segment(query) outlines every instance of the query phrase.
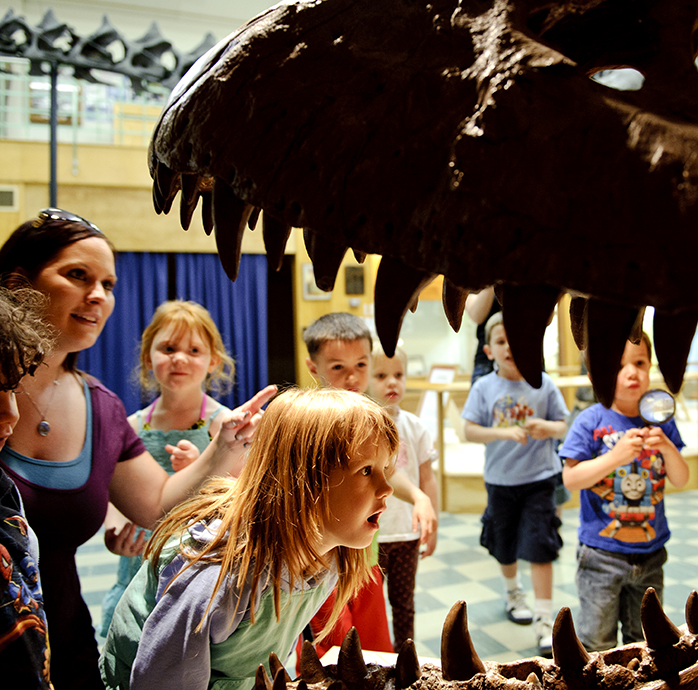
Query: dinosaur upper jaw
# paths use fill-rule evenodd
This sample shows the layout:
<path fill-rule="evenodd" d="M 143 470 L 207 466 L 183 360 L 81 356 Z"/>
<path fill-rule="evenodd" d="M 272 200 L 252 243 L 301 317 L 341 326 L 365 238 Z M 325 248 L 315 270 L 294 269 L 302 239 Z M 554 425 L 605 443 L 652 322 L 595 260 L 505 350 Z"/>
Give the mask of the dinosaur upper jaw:
<path fill-rule="evenodd" d="M 573 330 L 581 347 L 588 347 L 590 369 L 599 398 L 610 405 L 623 346 L 645 304 L 656 307 L 655 340 L 660 365 L 672 390 L 679 389 L 698 315 L 698 293 L 692 269 L 698 248 L 698 76 L 693 62 L 696 0 L 629 5 L 608 0 L 567 3 L 472 3 L 443 0 L 426 5 L 420 3 L 327 0 L 275 6 L 213 50 L 175 93 L 154 134 L 150 155 L 156 208 L 167 211 L 181 186 L 181 222 L 187 226 L 200 195 L 203 199 L 204 226 L 215 230 L 221 259 L 230 276 L 236 276 L 243 227 L 263 209 L 263 230 L 272 261 L 277 264 L 291 225 L 304 228 L 319 287 L 331 289 L 345 249 L 384 255 L 376 284 L 376 321 L 386 351 L 391 352 L 404 314 L 421 288 L 436 274 L 445 275 L 444 305 L 454 327 L 459 326 L 466 291 L 499 284 L 506 326 L 519 369 L 534 386 L 539 381 L 543 331 L 561 290 L 592 299 L 573 303 Z M 646 75 L 643 91 L 619 94 L 587 78 L 602 67 L 633 64 Z M 609 45 L 603 26 L 638 27 L 620 47 Z"/>

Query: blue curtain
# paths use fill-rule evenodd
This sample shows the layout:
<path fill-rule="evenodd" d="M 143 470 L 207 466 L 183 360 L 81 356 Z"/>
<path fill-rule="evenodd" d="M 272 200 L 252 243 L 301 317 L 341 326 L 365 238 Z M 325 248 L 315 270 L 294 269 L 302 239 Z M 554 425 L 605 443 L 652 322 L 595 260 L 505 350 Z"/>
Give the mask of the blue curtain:
<path fill-rule="evenodd" d="M 116 256 L 117 285 L 115 289 L 115 305 L 114 310 L 95 346 L 80 353 L 78 367 L 99 379 L 108 388 L 117 394 L 130 414 L 143 406 L 139 388 L 133 376 L 138 364 L 138 347 L 141 334 L 149 322 L 156 307 L 167 298 L 168 280 L 167 255 L 163 253 L 121 253 Z"/>
<path fill-rule="evenodd" d="M 235 385 L 231 394 L 219 397 L 220 401 L 232 408 L 244 402 L 268 383 L 267 320 L 267 264 L 265 255 L 243 255 L 238 278 L 235 283 L 229 280 L 216 254 L 177 254 L 175 263 L 176 269 L 176 298 L 193 300 L 205 306 L 211 314 L 221 333 L 226 348 L 233 357 L 236 365 Z"/>

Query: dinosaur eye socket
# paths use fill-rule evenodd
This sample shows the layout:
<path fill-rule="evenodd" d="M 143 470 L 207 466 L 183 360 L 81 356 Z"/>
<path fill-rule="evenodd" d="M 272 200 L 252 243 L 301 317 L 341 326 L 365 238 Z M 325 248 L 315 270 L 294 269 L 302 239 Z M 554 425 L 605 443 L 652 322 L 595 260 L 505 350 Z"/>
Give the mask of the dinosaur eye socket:
<path fill-rule="evenodd" d="M 611 88 L 623 91 L 636 91 L 641 90 L 645 79 L 643 75 L 637 70 L 630 68 L 603 70 L 591 76 L 592 80 Z"/>

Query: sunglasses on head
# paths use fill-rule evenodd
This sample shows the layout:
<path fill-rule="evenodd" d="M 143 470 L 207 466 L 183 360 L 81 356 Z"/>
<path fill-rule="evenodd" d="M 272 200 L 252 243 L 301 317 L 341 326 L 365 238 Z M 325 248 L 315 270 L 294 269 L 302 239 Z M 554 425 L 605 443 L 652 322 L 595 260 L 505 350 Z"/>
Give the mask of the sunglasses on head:
<path fill-rule="evenodd" d="M 101 230 L 94 224 L 86 219 L 80 216 L 64 210 L 56 208 L 46 208 L 39 211 L 36 219 L 32 224 L 34 228 L 38 228 L 47 222 L 60 221 L 80 223 L 95 230 L 101 234 Z"/>

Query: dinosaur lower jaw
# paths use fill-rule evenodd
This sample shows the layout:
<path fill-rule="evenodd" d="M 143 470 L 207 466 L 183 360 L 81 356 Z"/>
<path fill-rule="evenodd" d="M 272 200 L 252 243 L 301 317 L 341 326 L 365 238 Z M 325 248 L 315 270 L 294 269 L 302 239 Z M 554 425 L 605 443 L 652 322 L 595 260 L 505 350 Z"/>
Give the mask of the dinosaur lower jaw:
<path fill-rule="evenodd" d="M 647 641 L 597 653 L 587 653 L 577 638 L 569 608 L 563 608 L 558 615 L 553 630 L 553 661 L 535 657 L 504 664 L 482 661 L 477 655 L 468 631 L 466 603 L 462 601 L 456 603 L 448 614 L 443 628 L 441 646 L 441 669 L 427 664 L 421 668 L 412 639 L 405 643 L 392 668 L 365 664 L 357 631 L 352 627 L 343 641 L 336 666 L 322 666 L 311 642 L 303 642 L 300 680 L 293 683 L 275 654 L 270 656 L 269 666 L 273 679 L 273 690 L 327 690 L 341 687 L 356 690 L 438 690 L 442 689 L 475 690 L 487 687 L 514 690 L 525 687 L 534 690 L 566 690 L 614 688 L 626 690 L 688 690 L 695 687 L 698 677 L 698 595 L 692 591 L 686 606 L 687 629 L 678 629 L 665 615 L 655 591 L 649 587 L 642 603 L 642 623 Z M 256 675 L 255 690 L 272 690 L 272 682 L 261 664 Z"/>

